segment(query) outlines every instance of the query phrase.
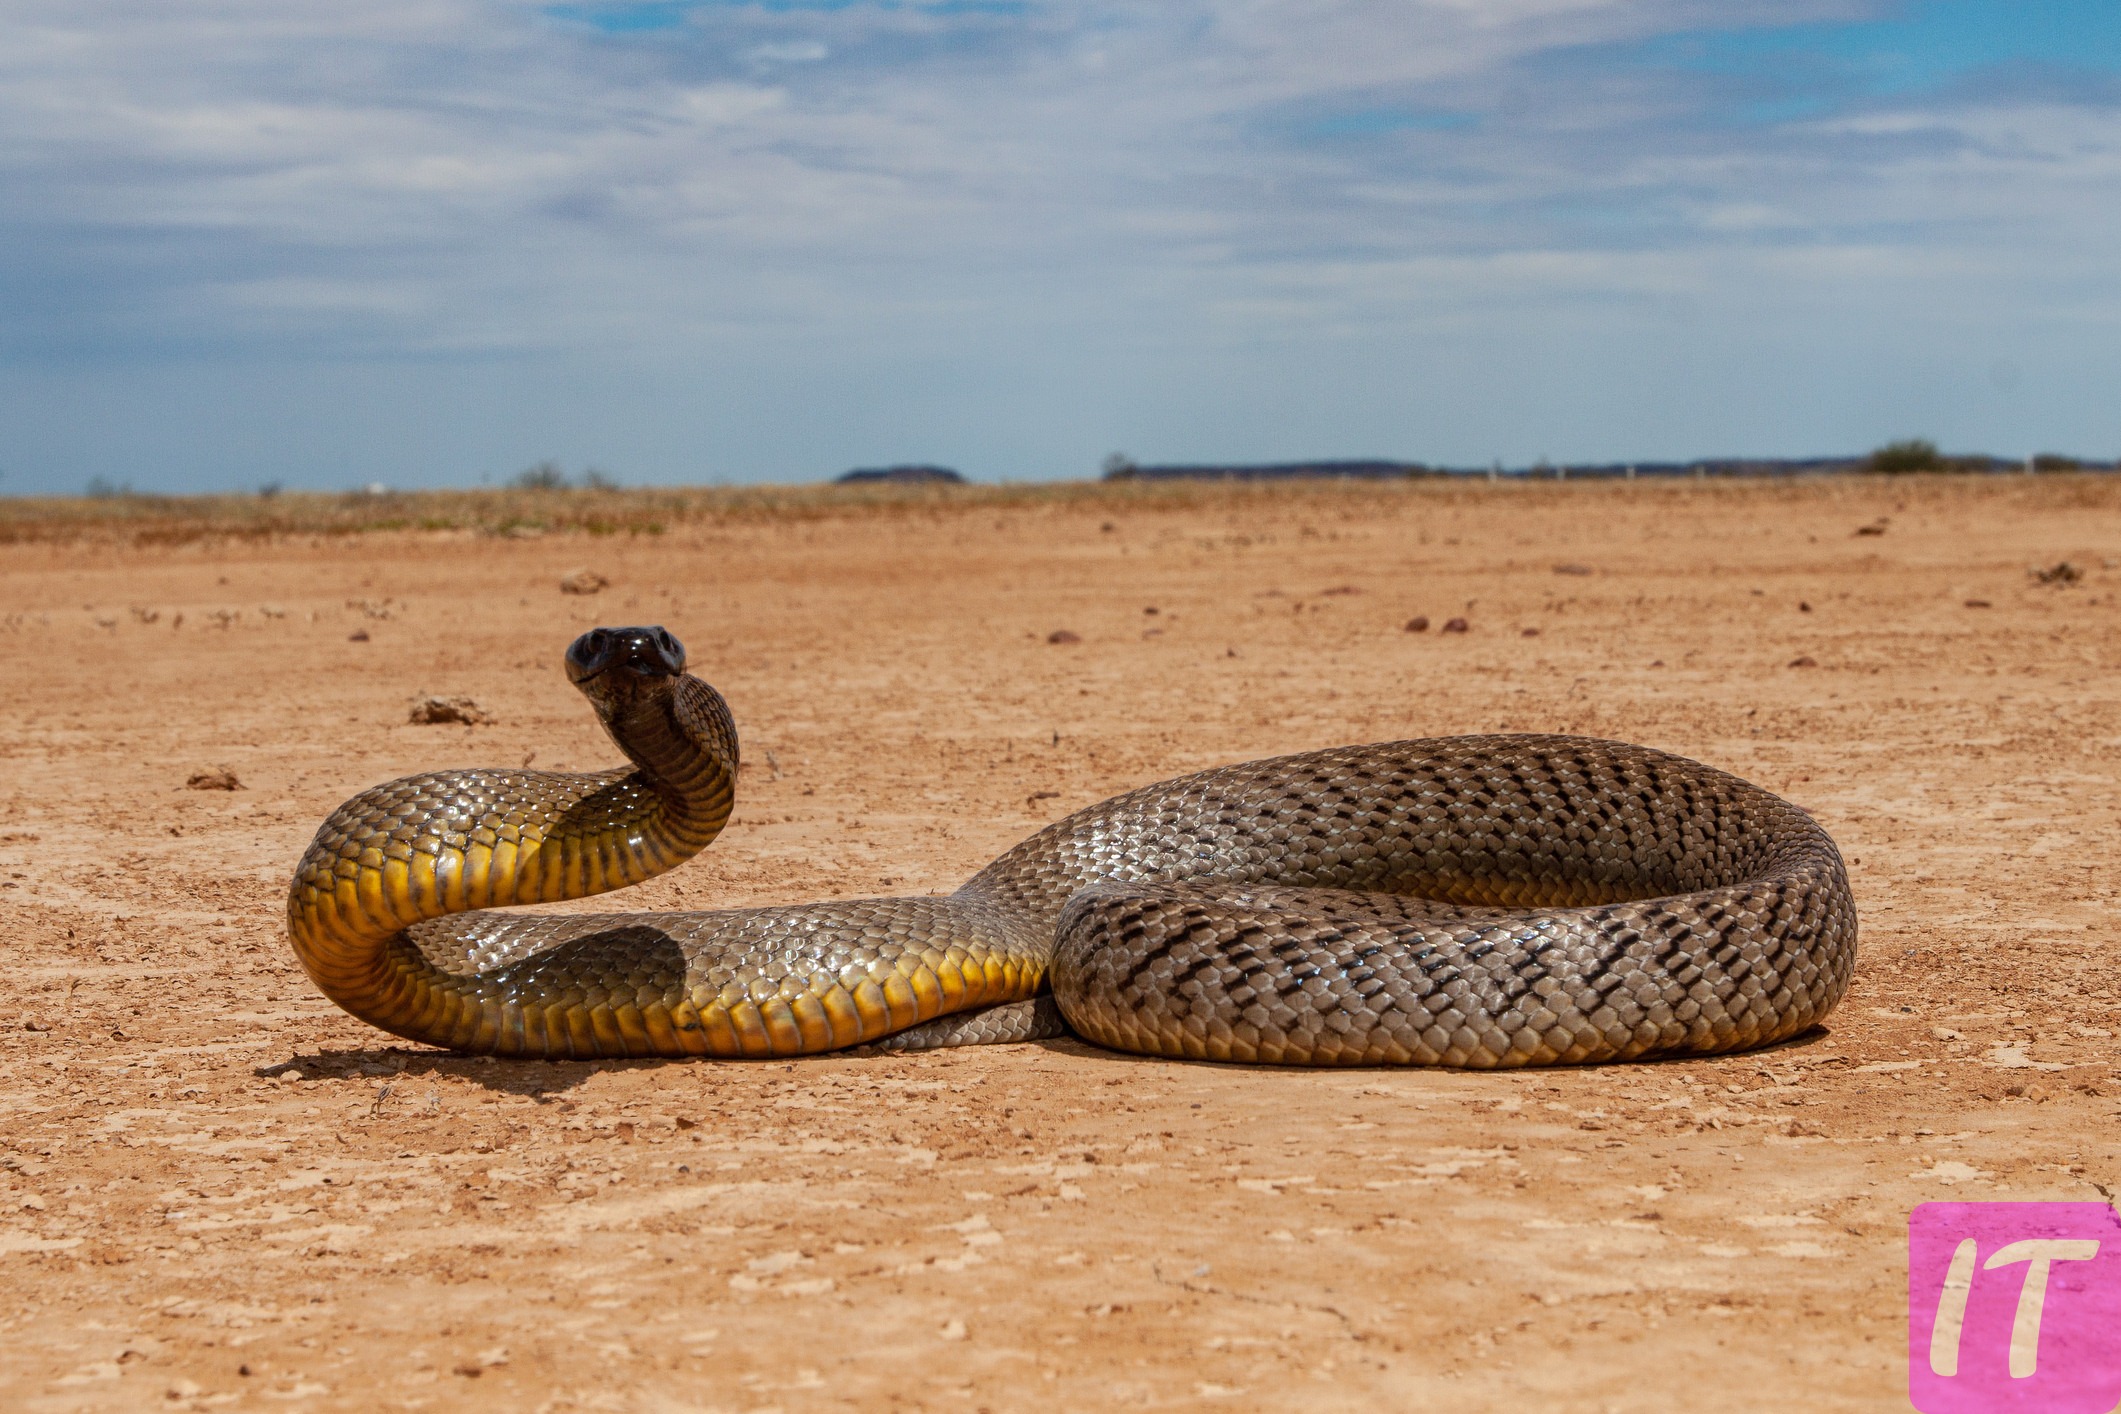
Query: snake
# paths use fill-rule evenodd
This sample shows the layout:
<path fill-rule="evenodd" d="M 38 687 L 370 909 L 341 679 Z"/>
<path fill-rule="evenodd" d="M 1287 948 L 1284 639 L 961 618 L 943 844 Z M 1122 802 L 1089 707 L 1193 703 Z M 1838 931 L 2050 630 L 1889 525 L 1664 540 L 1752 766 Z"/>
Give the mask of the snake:
<path fill-rule="evenodd" d="M 666 873 L 707 847 L 731 820 L 741 759 L 733 714 L 664 627 L 593 628 L 567 648 L 565 669 L 629 764 L 602 771 L 443 770 L 365 789 L 330 814 L 296 867 L 287 908 L 292 949 L 319 989 L 348 1013 L 396 1036 L 458 1052 L 555 1059 L 650 1057 L 766 1058 L 1074 1037 L 1104 1048 L 1177 1059 L 1313 1066 L 1427 1065 L 1479 1069 L 1711 1055 L 1771 1045 L 1815 1028 L 1847 991 L 1857 952 L 1857 917 L 1841 852 L 1811 813 L 1732 774 L 1654 748 L 1571 735 L 1489 734 L 1336 747 L 1219 767 L 1130 791 L 1057 820 L 1002 854 L 952 893 L 709 910 L 614 913 L 505 911 L 598 895 Z"/>

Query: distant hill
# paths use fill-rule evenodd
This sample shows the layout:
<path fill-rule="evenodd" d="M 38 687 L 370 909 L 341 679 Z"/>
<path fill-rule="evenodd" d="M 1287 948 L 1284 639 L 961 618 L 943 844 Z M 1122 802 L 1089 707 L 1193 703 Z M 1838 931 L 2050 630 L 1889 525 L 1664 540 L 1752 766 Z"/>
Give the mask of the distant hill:
<path fill-rule="evenodd" d="M 837 484 L 900 483 L 963 484 L 965 479 L 959 472 L 945 467 L 921 464 L 907 464 L 880 468 L 861 468 L 848 471 L 834 479 Z"/>

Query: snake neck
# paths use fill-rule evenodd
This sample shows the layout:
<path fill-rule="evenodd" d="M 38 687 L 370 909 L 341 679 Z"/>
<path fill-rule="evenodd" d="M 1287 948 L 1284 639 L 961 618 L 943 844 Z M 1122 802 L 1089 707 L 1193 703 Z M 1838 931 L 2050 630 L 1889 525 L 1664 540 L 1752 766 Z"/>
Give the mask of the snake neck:
<path fill-rule="evenodd" d="M 687 824 L 708 829 L 693 852 L 705 846 L 724 825 L 733 807 L 734 789 L 740 765 L 740 749 L 732 715 L 718 691 L 699 679 L 686 675 L 671 680 L 668 692 L 648 692 L 616 705 L 597 702 L 599 718 L 613 741 L 635 766 L 634 776 L 664 803 L 671 827 Z"/>
<path fill-rule="evenodd" d="M 661 874 L 702 850 L 720 833 L 732 810 L 740 754 L 733 719 L 718 692 L 696 678 L 680 675 L 609 696 L 591 693 L 600 719 L 633 766 L 595 773 L 468 770 L 409 777 L 371 788 L 343 804 L 326 822 L 298 865 L 289 898 L 289 936 L 299 960 L 323 991 L 347 1011 L 407 1035 L 430 977 L 404 931 L 422 921 L 480 909 L 575 899 L 622 888 Z"/>

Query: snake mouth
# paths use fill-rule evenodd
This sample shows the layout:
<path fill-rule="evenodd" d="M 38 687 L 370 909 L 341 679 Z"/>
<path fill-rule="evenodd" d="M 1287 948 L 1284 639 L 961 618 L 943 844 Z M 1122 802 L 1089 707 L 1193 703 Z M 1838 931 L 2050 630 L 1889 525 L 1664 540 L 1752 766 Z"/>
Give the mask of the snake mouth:
<path fill-rule="evenodd" d="M 597 627 L 580 636 L 567 649 L 565 660 L 569 680 L 579 687 L 614 672 L 641 678 L 669 678 L 681 675 L 687 666 L 684 646 L 666 629 L 658 625 L 616 628 Z"/>

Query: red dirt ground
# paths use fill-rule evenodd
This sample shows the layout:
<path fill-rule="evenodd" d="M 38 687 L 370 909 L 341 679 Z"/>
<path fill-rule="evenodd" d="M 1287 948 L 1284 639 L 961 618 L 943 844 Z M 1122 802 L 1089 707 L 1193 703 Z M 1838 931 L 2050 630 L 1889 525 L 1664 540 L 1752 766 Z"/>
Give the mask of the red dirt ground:
<path fill-rule="evenodd" d="M 994 1410 L 1069 1408 L 1882 1409 L 1904 1401 L 1905 1219 L 1926 1199 L 2113 1197 L 2121 1069 L 2115 901 L 2121 485 L 2065 478 L 1751 485 L 1331 488 L 943 503 L 676 525 L 660 536 L 394 534 L 144 547 L 114 539 L 0 546 L 0 942 L 0 1405 L 9 1409 Z M 748 754 L 736 822 L 704 857 L 626 898 L 644 909 L 948 889 L 1035 826 L 1119 790 L 1214 763 L 1361 740 L 1504 730 L 1572 731 L 1646 742 L 1735 770 L 1813 809 L 1850 857 L 1864 931 L 1855 987 L 1826 1030 L 1774 1052 L 1662 1064 L 1495 1074 L 1245 1069 L 1130 1059 L 1071 1042 L 794 1063 L 560 1064 L 474 1061 L 393 1043 L 319 999 L 286 950 L 280 914 L 289 868 L 328 809 L 363 785 L 417 770 L 492 762 L 586 769 L 618 759 L 557 668 L 565 642 L 593 622 L 665 622 L 735 708 Z M 424 694 L 474 697 L 493 725 L 411 726 Z M 587 566 L 611 579 L 600 595 L 562 595 L 561 576 Z M 1404 632 L 1412 615 L 1470 620 L 1469 633 Z M 2046 585 L 2027 572 L 2067 559 L 2083 577 Z M 242 790 L 185 788 L 220 767 Z"/>

